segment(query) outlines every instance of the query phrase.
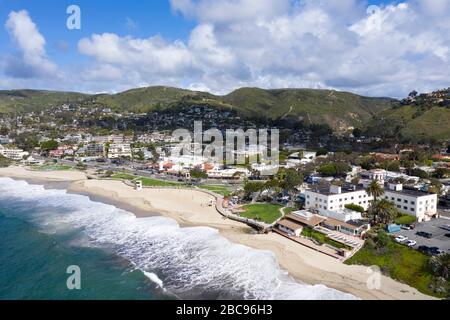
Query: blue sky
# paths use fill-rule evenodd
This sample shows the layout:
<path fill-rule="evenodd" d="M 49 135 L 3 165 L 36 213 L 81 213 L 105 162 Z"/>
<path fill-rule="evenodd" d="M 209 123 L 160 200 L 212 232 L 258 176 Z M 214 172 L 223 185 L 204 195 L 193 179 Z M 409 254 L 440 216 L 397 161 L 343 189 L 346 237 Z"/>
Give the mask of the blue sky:
<path fill-rule="evenodd" d="M 138 86 L 155 85 L 168 85 L 226 93 L 240 86 L 333 88 L 371 95 L 387 95 L 399 97 L 413 89 L 425 91 L 448 85 L 450 51 L 449 24 L 441 22 L 450 18 L 450 0 L 370 1 L 346 0 L 240 0 L 160 0 L 155 1 L 59 0 L 0 0 L 0 70 L 0 89 L 31 88 L 95 92 L 104 91 L 115 92 Z M 67 30 L 66 25 L 66 8 L 74 3 L 81 8 L 81 30 Z M 380 5 L 380 12 L 371 15 L 366 12 L 368 5 Z"/>

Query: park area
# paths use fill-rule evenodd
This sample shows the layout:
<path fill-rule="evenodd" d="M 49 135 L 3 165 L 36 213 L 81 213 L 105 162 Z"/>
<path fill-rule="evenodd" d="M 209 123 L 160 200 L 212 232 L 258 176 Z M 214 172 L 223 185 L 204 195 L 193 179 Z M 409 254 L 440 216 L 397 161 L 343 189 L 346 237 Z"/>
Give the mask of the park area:
<path fill-rule="evenodd" d="M 269 204 L 249 204 L 251 205 L 246 205 L 241 208 L 246 210 L 239 215 L 242 217 L 264 222 L 268 224 L 271 224 L 278 220 L 283 215 L 280 211 L 283 207 L 279 205 Z"/>

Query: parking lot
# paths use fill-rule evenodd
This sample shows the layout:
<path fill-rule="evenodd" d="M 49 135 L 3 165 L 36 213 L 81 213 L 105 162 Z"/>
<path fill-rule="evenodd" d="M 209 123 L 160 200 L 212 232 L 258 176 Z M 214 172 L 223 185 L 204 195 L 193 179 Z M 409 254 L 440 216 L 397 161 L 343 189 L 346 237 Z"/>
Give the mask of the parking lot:
<path fill-rule="evenodd" d="M 392 234 L 396 236 L 401 235 L 406 237 L 410 240 L 413 240 L 417 242 L 417 245 L 413 247 L 416 249 L 420 246 L 437 247 L 445 252 L 450 253 L 450 239 L 444 235 L 450 234 L 450 231 L 445 230 L 440 227 L 442 226 L 450 224 L 450 220 L 441 218 L 439 219 L 433 219 L 427 222 L 417 223 L 415 230 L 402 230 L 398 232 Z M 433 238 L 429 239 L 416 235 L 416 233 L 421 231 L 433 234 Z"/>

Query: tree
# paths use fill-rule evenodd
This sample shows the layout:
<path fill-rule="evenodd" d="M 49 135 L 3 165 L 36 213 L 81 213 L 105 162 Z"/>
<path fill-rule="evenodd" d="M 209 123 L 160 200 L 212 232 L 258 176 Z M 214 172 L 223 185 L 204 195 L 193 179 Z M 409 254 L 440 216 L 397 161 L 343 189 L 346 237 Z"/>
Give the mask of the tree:
<path fill-rule="evenodd" d="M 361 137 L 363 133 L 361 129 L 359 128 L 355 128 L 353 131 L 353 135 L 356 139 L 357 138 Z"/>
<path fill-rule="evenodd" d="M 252 194 L 257 193 L 261 193 L 264 189 L 264 183 L 262 182 L 246 182 L 244 186 L 244 191 L 246 195 L 246 196 L 250 196 Z"/>
<path fill-rule="evenodd" d="M 445 168 L 441 167 L 439 168 L 437 168 L 434 173 L 434 176 L 439 179 L 443 179 L 449 177 L 450 175 L 450 169 Z"/>
<path fill-rule="evenodd" d="M 303 184 L 304 178 L 303 174 L 298 171 L 294 169 L 288 169 L 286 172 L 284 179 L 281 183 L 281 187 L 286 191 L 287 191 L 291 198 L 291 200 L 296 191 L 296 187 Z"/>
<path fill-rule="evenodd" d="M 59 144 L 58 143 L 57 141 L 53 140 L 50 140 L 42 142 L 40 146 L 43 151 L 49 151 L 57 149 Z"/>
<path fill-rule="evenodd" d="M 334 164 L 333 163 L 329 163 L 329 164 L 324 165 L 319 168 L 318 172 L 325 176 L 335 176 L 337 172 L 336 173 L 336 168 Z"/>
<path fill-rule="evenodd" d="M 198 179 L 206 179 L 208 178 L 208 174 L 202 170 L 198 168 L 193 168 L 195 169 L 190 170 L 190 174 L 191 178 Z"/>
<path fill-rule="evenodd" d="M 400 162 L 398 161 L 393 161 L 389 162 L 386 166 L 386 170 L 396 172 L 400 172 Z"/>
<path fill-rule="evenodd" d="M 374 202 L 369 209 L 368 213 L 371 220 L 373 224 L 388 224 L 392 222 L 398 214 L 398 210 L 396 206 L 391 202 L 383 199 L 379 201 Z"/>
<path fill-rule="evenodd" d="M 9 135 L 9 129 L 6 127 L 1 127 L 0 130 L 0 135 L 6 136 Z"/>
<path fill-rule="evenodd" d="M 328 152 L 325 148 L 321 148 L 317 151 L 316 156 L 324 156 L 328 154 Z"/>
<path fill-rule="evenodd" d="M 407 96 L 411 98 L 416 98 L 418 94 L 419 93 L 415 90 L 414 90 Z"/>
<path fill-rule="evenodd" d="M 134 157 L 138 160 L 142 161 L 145 160 L 145 155 L 143 151 L 141 150 L 140 150 L 134 154 Z"/>
<path fill-rule="evenodd" d="M 19 135 L 18 135 L 15 140 L 16 145 L 23 149 L 27 151 L 30 151 L 36 147 L 39 146 L 39 141 L 36 135 L 27 133 L 23 133 Z"/>
<path fill-rule="evenodd" d="M 349 204 L 345 205 L 345 208 L 362 213 L 366 212 L 365 211 L 363 207 L 355 204 Z"/>
<path fill-rule="evenodd" d="M 439 180 L 435 179 L 431 179 L 430 182 L 431 182 L 431 186 L 428 189 L 429 192 L 437 194 L 439 197 L 443 192 L 443 185 Z"/>
<path fill-rule="evenodd" d="M 374 202 L 376 202 L 378 198 L 384 194 L 384 190 L 378 181 L 372 181 L 367 188 L 366 191 L 369 195 L 374 197 Z"/>
<path fill-rule="evenodd" d="M 430 177 L 429 176 L 428 173 L 423 170 L 418 168 L 413 168 L 415 169 L 410 170 L 409 174 L 412 176 L 414 176 L 418 177 L 422 179 L 426 179 Z"/>
<path fill-rule="evenodd" d="M 0 168 L 2 168 L 9 167 L 12 163 L 12 161 L 10 159 L 6 158 L 2 155 L 0 155 Z"/>
<path fill-rule="evenodd" d="M 333 165 L 335 165 L 336 171 L 336 175 L 340 176 L 344 176 L 349 172 L 351 171 L 351 167 L 346 163 L 342 162 L 337 162 Z"/>
<path fill-rule="evenodd" d="M 296 187 L 302 184 L 303 184 L 304 179 L 303 174 L 298 171 L 294 169 L 288 169 L 281 184 L 281 187 L 285 190 L 289 192 L 290 192 L 294 191 Z"/>
<path fill-rule="evenodd" d="M 429 261 L 429 266 L 432 271 L 436 276 L 441 277 L 449 281 L 450 277 L 450 254 L 446 253 L 443 254 L 437 256 L 433 256 Z"/>

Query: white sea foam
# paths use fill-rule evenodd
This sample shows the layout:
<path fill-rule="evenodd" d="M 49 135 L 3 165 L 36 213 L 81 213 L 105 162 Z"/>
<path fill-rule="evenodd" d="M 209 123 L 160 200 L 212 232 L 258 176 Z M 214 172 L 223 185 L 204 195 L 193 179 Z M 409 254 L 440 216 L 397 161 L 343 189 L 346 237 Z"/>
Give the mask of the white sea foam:
<path fill-rule="evenodd" d="M 280 268 L 273 253 L 254 249 L 232 243 L 220 235 L 217 230 L 203 227 L 181 228 L 174 220 L 163 217 L 156 217 L 137 219 L 133 214 L 109 205 L 92 201 L 86 196 L 68 194 L 63 190 L 45 190 L 43 186 L 31 185 L 25 182 L 0 177 L 0 202 L 8 201 L 16 213 L 37 224 L 46 232 L 72 232 L 78 230 L 90 239 L 89 243 L 96 246 L 105 246 L 112 247 L 118 255 L 128 260 L 145 273 L 148 278 L 158 286 L 183 298 L 196 298 L 200 296 L 223 298 L 268 299 L 356 299 L 351 295 L 321 285 L 314 286 L 297 283 Z M 24 204 L 34 209 L 23 210 Z M 74 242 L 86 245 L 84 241 Z"/>
<path fill-rule="evenodd" d="M 144 275 L 148 278 L 160 288 L 164 290 L 165 290 L 163 282 L 155 273 L 143 271 Z"/>

